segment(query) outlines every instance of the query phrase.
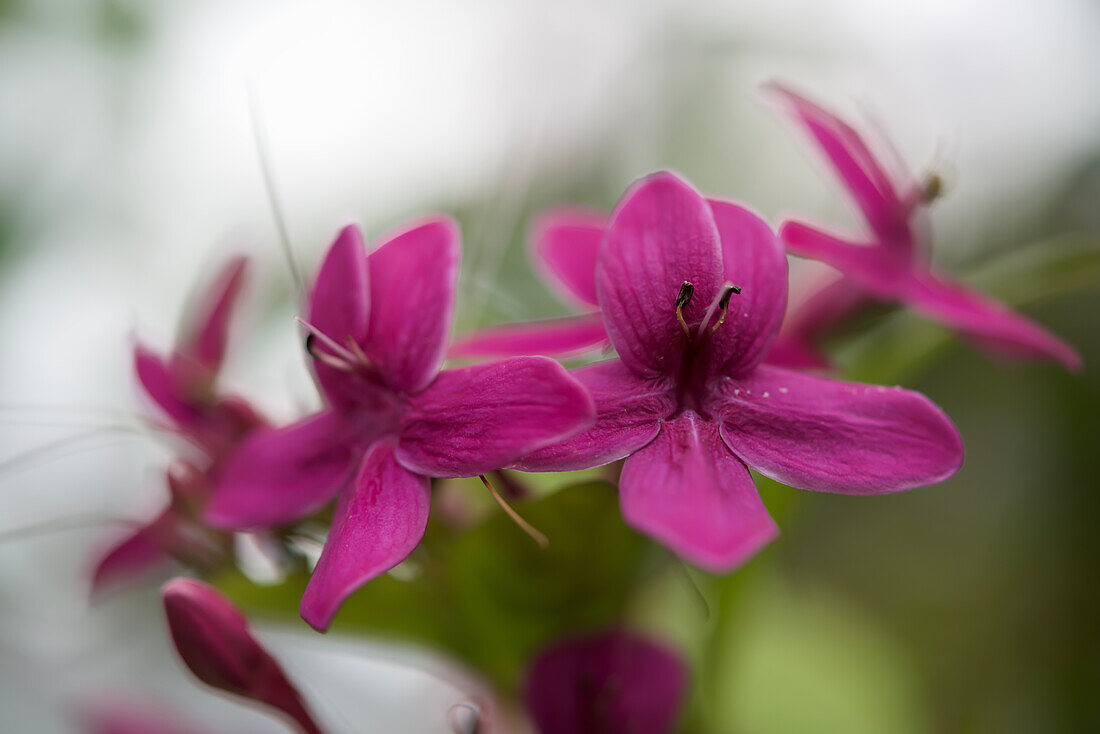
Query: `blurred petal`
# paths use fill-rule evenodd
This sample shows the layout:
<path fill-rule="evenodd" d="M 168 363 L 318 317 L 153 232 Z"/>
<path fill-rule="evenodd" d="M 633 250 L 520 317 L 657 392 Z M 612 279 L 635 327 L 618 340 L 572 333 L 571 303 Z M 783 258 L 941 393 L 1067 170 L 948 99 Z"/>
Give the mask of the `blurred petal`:
<path fill-rule="evenodd" d="M 178 578 L 167 583 L 161 591 L 171 637 L 182 660 L 199 680 L 211 686 L 267 705 L 285 713 L 308 734 L 320 734 L 320 730 L 307 711 L 299 693 L 283 672 L 277 661 L 255 640 L 243 615 L 225 598 L 208 585 L 192 579 Z"/>
<path fill-rule="evenodd" d="M 134 369 L 140 384 L 149 398 L 159 407 L 168 418 L 180 428 L 186 430 L 198 430 L 203 421 L 203 413 L 198 404 L 198 396 L 188 394 L 187 386 L 162 358 L 138 343 L 134 349 Z"/>
<path fill-rule="evenodd" d="M 443 371 L 425 391 L 410 398 L 396 454 L 399 461 L 414 472 L 437 477 L 474 476 L 507 466 L 523 455 L 570 436 L 592 425 L 596 409 L 586 389 L 559 364 L 545 357 L 517 357 L 497 362 Z"/>
<path fill-rule="evenodd" d="M 817 284 L 795 290 L 809 293 L 798 303 L 789 308 L 776 339 L 767 353 L 765 362 L 771 365 L 796 369 L 826 369 L 830 367 L 830 362 L 816 345 L 834 326 L 857 310 L 869 300 L 867 293 L 849 278 L 831 276 Z"/>
<path fill-rule="evenodd" d="M 600 244 L 607 217 L 601 213 L 579 208 L 560 208 L 543 213 L 536 222 L 533 229 L 533 239 L 536 257 L 535 262 L 546 272 L 547 280 L 555 281 L 564 287 L 565 294 L 584 308 L 598 305 L 595 276 Z"/>
<path fill-rule="evenodd" d="M 725 375 L 740 375 L 748 372 L 763 360 L 780 327 L 787 306 L 788 265 L 782 244 L 765 221 L 745 208 L 729 202 L 710 200 L 710 204 L 721 241 L 725 279 L 742 290 L 731 298 L 725 321 L 707 340 L 709 370 Z"/>
<path fill-rule="evenodd" d="M 733 452 L 752 468 L 780 482 L 803 489 L 854 494 L 874 494 L 904 490 L 940 482 L 954 474 L 962 463 L 964 452 L 960 435 L 946 415 L 922 394 L 899 388 L 843 382 L 770 366 L 761 366 L 748 379 L 723 381 L 708 409 L 721 420 L 721 435 Z"/>
<path fill-rule="evenodd" d="M 914 237 L 907 223 L 913 207 L 902 202 L 887 171 L 857 132 L 841 119 L 786 87 L 773 83 L 766 88 L 782 101 L 786 112 L 806 129 L 828 159 L 879 240 L 892 245 L 911 247 Z"/>
<path fill-rule="evenodd" d="M 1078 371 L 1082 364 L 1080 355 L 1073 347 L 1030 319 L 1010 309 L 1005 305 L 957 283 L 929 274 L 913 278 L 905 301 L 915 310 L 959 330 L 992 351 L 1015 358 L 1052 359 L 1060 362 L 1071 370 Z"/>
<path fill-rule="evenodd" d="M 626 460 L 620 480 L 620 499 L 624 519 L 629 525 L 654 538 L 685 559 L 716 573 L 726 573 L 740 565 L 776 536 L 777 530 L 758 494 L 748 470 L 721 440 L 718 428 L 689 410 L 663 424 L 656 439 Z"/>
<path fill-rule="evenodd" d="M 613 631 L 608 633 L 561 642 L 543 651 L 533 661 L 526 680 L 524 698 L 540 734 L 666 734 L 671 731 L 686 692 L 687 674 L 686 666 L 674 653 L 655 643 L 625 631 Z"/>
<path fill-rule="evenodd" d="M 111 588 L 141 577 L 166 567 L 171 558 L 168 552 L 156 540 L 157 534 L 154 528 L 158 524 L 175 518 L 175 509 L 168 509 L 149 525 L 143 526 L 132 532 L 110 549 L 97 563 L 92 574 L 92 595 L 98 595 Z"/>
<path fill-rule="evenodd" d="M 640 379 L 617 359 L 577 369 L 571 373 L 591 394 L 596 406 L 596 423 L 587 430 L 523 457 L 513 468 L 525 471 L 565 471 L 591 468 L 624 458 L 648 444 L 658 433 L 661 420 L 670 415 L 675 407 L 674 389 L 670 379 Z"/>
<path fill-rule="evenodd" d="M 857 244 L 802 223 L 793 221 L 786 221 L 780 226 L 779 235 L 791 254 L 825 263 L 854 280 L 866 290 L 885 300 L 896 299 L 900 297 L 912 267 L 912 263 L 891 258 L 878 246 Z"/>
<path fill-rule="evenodd" d="M 78 716 L 83 732 L 90 734 L 200 734 L 205 731 L 184 720 L 175 712 L 163 707 L 146 702 L 120 700 L 100 701 L 81 707 Z"/>
<path fill-rule="evenodd" d="M 356 225 L 348 225 L 342 229 L 330 247 L 318 272 L 310 299 L 309 322 L 332 340 L 343 345 L 349 337 L 357 342 L 366 337 L 370 307 L 370 293 L 367 273 L 366 256 L 360 231 Z M 330 403 L 339 406 L 353 405 L 362 382 L 345 373 L 313 358 L 312 365 L 320 388 Z M 315 347 L 328 353 L 332 350 L 319 339 Z"/>
<path fill-rule="evenodd" d="M 358 453 L 357 447 L 371 438 L 334 411 L 325 411 L 284 428 L 257 431 L 244 441 L 232 456 L 216 481 L 216 486 L 205 512 L 206 521 L 214 526 L 232 528 L 278 527 L 312 513 L 334 498 L 347 481 Z"/>
<path fill-rule="evenodd" d="M 243 284 L 248 260 L 242 256 L 234 258 L 227 263 L 210 289 L 201 299 L 195 321 L 185 328 L 186 340 L 178 351 L 202 365 L 212 373 L 216 373 L 222 362 L 226 347 L 229 320 Z"/>
<path fill-rule="evenodd" d="M 540 355 L 559 357 L 574 356 L 610 345 L 601 315 L 597 313 L 575 317 L 509 324 L 492 327 L 466 335 L 455 342 L 449 351 L 450 358 L 520 356 Z"/>
<path fill-rule="evenodd" d="M 392 389 L 402 392 L 415 392 L 424 388 L 434 378 L 442 363 L 451 323 L 461 250 L 460 237 L 457 224 L 447 218 L 437 218 L 415 225 L 389 238 L 368 257 L 372 300 L 369 333 L 362 346 Z"/>
<path fill-rule="evenodd" d="M 324 550 L 303 595 L 300 612 L 304 620 L 319 631 L 325 631 L 345 599 L 362 585 L 394 567 L 409 555 L 424 535 L 429 513 L 430 495 L 428 478 L 409 472 L 397 463 L 393 455 L 393 446 L 388 442 L 378 442 L 367 454 L 356 478 L 341 496 Z"/>
<path fill-rule="evenodd" d="M 694 285 L 694 296 L 684 310 L 684 318 L 690 326 L 698 325 L 722 284 L 722 258 L 718 234 L 709 204 L 685 181 L 672 173 L 661 172 L 640 180 L 629 189 L 613 215 L 604 240 L 597 269 L 597 287 L 609 336 L 624 364 L 642 376 L 677 373 L 687 339 L 676 317 L 676 300 L 682 285 L 686 280 Z"/>

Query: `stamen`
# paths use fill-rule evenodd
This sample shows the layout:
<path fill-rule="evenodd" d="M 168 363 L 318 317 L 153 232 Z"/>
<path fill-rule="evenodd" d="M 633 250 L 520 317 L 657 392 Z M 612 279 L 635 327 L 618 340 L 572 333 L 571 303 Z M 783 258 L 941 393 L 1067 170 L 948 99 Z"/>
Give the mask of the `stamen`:
<path fill-rule="evenodd" d="M 358 343 L 349 335 L 345 340 L 349 350 L 359 361 L 363 365 L 368 367 L 372 366 L 372 362 L 362 349 Z"/>
<path fill-rule="evenodd" d="M 493 486 L 485 475 L 479 475 L 479 477 L 503 511 L 516 523 L 518 527 L 531 537 L 540 547 L 545 549 L 549 544 L 548 538 L 542 533 L 533 527 L 525 520 L 504 500 Z"/>
<path fill-rule="evenodd" d="M 727 281 L 723 286 L 717 298 L 711 303 L 701 324 L 697 333 L 697 338 L 702 337 L 705 331 L 709 335 L 714 333 L 724 322 L 732 295 L 741 293 L 741 288 L 733 285 Z M 711 327 L 710 323 L 716 311 L 722 311 L 717 321 Z M 709 331 L 706 330 L 710 326 Z"/>
<path fill-rule="evenodd" d="M 688 281 L 684 281 L 681 286 L 675 302 L 677 320 L 686 336 L 690 337 L 690 330 L 683 316 L 683 310 L 690 302 L 694 293 L 694 287 L 692 283 Z"/>
<path fill-rule="evenodd" d="M 353 364 L 343 359 L 327 353 L 319 349 L 317 345 L 317 336 L 313 332 L 307 335 L 305 342 L 305 349 L 311 357 L 335 369 L 346 372 L 354 372 L 358 370 Z"/>
<path fill-rule="evenodd" d="M 336 356 L 353 365 L 358 361 L 357 357 L 330 337 L 325 334 L 319 329 L 313 325 L 299 317 L 295 316 L 294 320 L 304 327 L 309 331 L 311 336 L 315 336 L 318 339 L 334 352 Z M 309 350 L 311 343 L 307 338 L 307 350 Z M 311 355 L 316 356 L 312 351 Z"/>
<path fill-rule="evenodd" d="M 921 195 L 924 202 L 928 203 L 933 201 L 943 193 L 944 183 L 943 178 L 934 171 L 927 173 L 921 185 Z"/>
<path fill-rule="evenodd" d="M 724 322 L 728 313 L 728 308 L 732 295 L 741 293 L 740 287 L 729 285 L 724 292 L 719 301 L 720 316 L 714 325 L 709 330 L 708 335 L 713 335 Z"/>

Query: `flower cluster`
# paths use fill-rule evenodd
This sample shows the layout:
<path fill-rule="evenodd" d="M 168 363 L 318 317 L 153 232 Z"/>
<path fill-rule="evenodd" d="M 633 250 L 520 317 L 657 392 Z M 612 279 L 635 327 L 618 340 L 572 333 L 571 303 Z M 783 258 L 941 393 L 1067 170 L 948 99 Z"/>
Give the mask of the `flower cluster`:
<path fill-rule="evenodd" d="M 316 272 L 302 319 L 305 346 L 324 407 L 288 426 L 270 426 L 242 400 L 217 395 L 214 380 L 225 348 L 227 316 L 241 284 L 244 261 L 231 263 L 203 303 L 202 316 L 167 360 L 137 348 L 137 377 L 172 429 L 201 451 L 168 474 L 173 500 L 166 512 L 113 550 L 98 566 L 96 585 L 170 555 L 206 572 L 200 540 L 222 550 L 234 531 L 278 531 L 331 512 L 331 528 L 301 599 L 300 616 L 324 632 L 351 593 L 405 561 L 426 535 L 434 481 L 508 471 L 559 472 L 611 466 L 625 523 L 689 563 L 717 574 L 731 573 L 777 536 L 777 528 L 756 491 L 752 471 L 798 489 L 859 495 L 895 492 L 937 483 L 956 473 L 963 460 L 963 441 L 950 419 L 924 395 L 901 387 L 851 383 L 832 378 L 819 341 L 834 325 L 869 301 L 897 302 L 944 323 L 999 355 L 1052 359 L 1076 369 L 1081 361 L 1072 348 L 1027 318 L 933 270 L 922 215 L 938 191 L 938 178 L 919 184 L 895 159 L 884 163 L 852 126 L 788 89 L 774 85 L 769 91 L 827 159 L 864 218 L 865 234 L 850 241 L 798 221 L 783 222 L 776 230 L 744 204 L 702 194 L 675 172 L 658 171 L 632 184 L 609 215 L 574 207 L 547 212 L 533 226 L 534 259 L 546 278 L 584 313 L 563 319 L 495 326 L 448 342 L 461 254 L 459 227 L 447 217 L 423 218 L 367 247 L 354 225 L 340 231 Z M 687 671 L 675 654 L 622 628 L 553 641 L 530 664 L 524 696 L 530 714 L 542 732 L 665 732 L 672 726 L 686 687 Z M 184 660 L 201 681 L 280 709 L 306 732 L 321 731 L 302 698 L 227 599 L 198 581 L 175 580 L 163 592 L 172 636 Z M 822 261 L 840 273 L 788 309 L 788 254 Z M 588 356 L 598 359 L 569 372 L 556 359 Z M 445 357 L 476 363 L 443 370 Z"/>

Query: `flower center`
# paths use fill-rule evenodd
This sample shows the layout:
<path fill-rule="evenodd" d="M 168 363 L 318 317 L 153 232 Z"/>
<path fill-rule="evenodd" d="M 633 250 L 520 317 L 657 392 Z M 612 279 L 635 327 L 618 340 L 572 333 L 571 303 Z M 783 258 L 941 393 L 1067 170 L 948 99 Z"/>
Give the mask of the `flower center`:
<path fill-rule="evenodd" d="M 683 310 L 690 302 L 694 294 L 694 285 L 689 281 L 684 281 L 676 298 L 675 305 L 677 320 L 689 342 L 701 341 L 705 338 L 709 338 L 725 321 L 730 301 L 733 295 L 741 293 L 741 288 L 728 282 L 724 283 L 716 296 L 709 306 L 703 319 L 694 333 L 684 319 Z"/>
<path fill-rule="evenodd" d="M 358 344 L 350 335 L 345 340 L 345 345 L 341 345 L 312 324 L 298 317 L 294 317 L 296 321 L 309 331 L 305 341 L 305 349 L 311 357 L 324 364 L 338 370 L 350 373 L 361 373 L 374 374 L 377 369 Z M 321 344 L 329 350 L 321 349 Z"/>

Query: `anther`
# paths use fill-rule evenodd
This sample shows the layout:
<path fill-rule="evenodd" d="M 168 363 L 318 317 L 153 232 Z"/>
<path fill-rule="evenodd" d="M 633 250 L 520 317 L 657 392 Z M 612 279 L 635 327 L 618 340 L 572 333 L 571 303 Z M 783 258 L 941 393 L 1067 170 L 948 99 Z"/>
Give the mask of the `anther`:
<path fill-rule="evenodd" d="M 694 293 L 694 287 L 691 282 L 686 280 L 682 283 L 675 302 L 676 314 L 677 320 L 685 334 L 690 337 L 690 330 L 683 316 L 683 310 L 690 302 Z"/>
<path fill-rule="evenodd" d="M 938 174 L 934 172 L 929 172 L 925 177 L 921 185 L 921 195 L 922 199 L 925 203 L 929 203 L 935 200 L 943 193 L 944 183 L 943 178 Z"/>
<path fill-rule="evenodd" d="M 305 344 L 305 350 L 311 357 L 335 369 L 346 372 L 353 372 L 357 369 L 352 363 L 323 351 L 317 346 L 317 336 L 313 333 L 306 335 Z"/>
<path fill-rule="evenodd" d="M 708 336 L 712 334 L 723 324 L 727 314 L 729 305 L 732 295 L 741 294 L 741 288 L 730 283 L 726 282 L 723 286 L 718 296 L 709 308 L 704 319 L 699 328 L 698 336 L 702 336 L 705 330 Z M 710 324 L 716 312 L 720 312 L 716 321 L 711 326 Z"/>

